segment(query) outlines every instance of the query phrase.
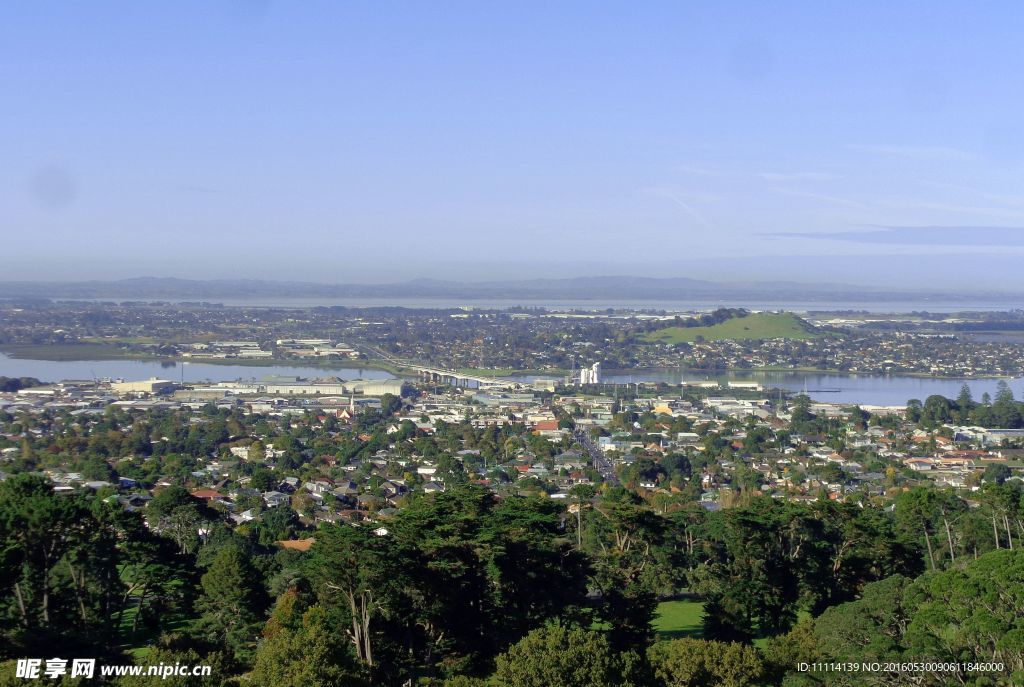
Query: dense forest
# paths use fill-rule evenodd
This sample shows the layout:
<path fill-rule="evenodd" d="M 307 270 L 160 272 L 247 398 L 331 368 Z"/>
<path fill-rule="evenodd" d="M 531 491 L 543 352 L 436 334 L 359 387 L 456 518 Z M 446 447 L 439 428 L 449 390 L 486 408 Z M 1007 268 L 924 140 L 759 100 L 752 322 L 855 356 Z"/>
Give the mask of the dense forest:
<path fill-rule="evenodd" d="M 901 676 L 818 674 L 795 672 L 797 664 L 874 657 L 883 660 L 997 661 L 1004 665 L 1003 680 L 1023 667 L 1024 553 L 1020 551 L 1021 495 L 1020 486 L 988 485 L 984 506 L 973 510 L 952 494 L 925 488 L 907 491 L 892 510 L 822 501 L 803 506 L 754 497 L 744 505 L 715 513 L 690 505 L 657 512 L 623 489 L 578 494 L 575 517 L 549 498 L 503 498 L 472 485 L 416 498 L 384 527 L 322 526 L 308 552 L 282 550 L 271 542 L 288 531 L 230 530 L 215 520 L 183 488 L 166 488 L 141 513 L 125 511 L 107 499 L 56 495 L 43 477 L 19 474 L 0 484 L 0 525 L 3 653 L 9 658 L 63 653 L 130 660 L 132 650 L 147 661 L 210 663 L 223 684 L 284 685 L 399 684 L 502 685 L 657 685 L 900 684 Z M 656 641 L 651 624 L 657 600 L 685 590 L 706 598 L 703 639 Z M 969 674 L 936 674 L 912 684 L 992 684 Z M 205 521 L 202 537 L 191 536 L 196 518 Z"/>

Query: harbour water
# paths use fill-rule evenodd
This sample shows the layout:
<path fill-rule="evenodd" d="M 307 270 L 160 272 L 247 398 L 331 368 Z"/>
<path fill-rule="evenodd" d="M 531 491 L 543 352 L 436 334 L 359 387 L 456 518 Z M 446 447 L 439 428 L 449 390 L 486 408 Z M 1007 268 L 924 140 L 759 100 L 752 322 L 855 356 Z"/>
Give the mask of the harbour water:
<path fill-rule="evenodd" d="M 999 380 L 939 378 L 898 375 L 840 374 L 787 371 L 745 371 L 711 372 L 676 369 L 654 369 L 652 370 L 608 371 L 603 380 L 611 384 L 633 384 L 652 381 L 678 385 L 684 381 L 757 382 L 768 388 L 780 388 L 795 392 L 807 390 L 811 397 L 824 402 L 871 405 L 902 405 L 912 398 L 923 400 L 934 393 L 955 399 L 964 383 L 968 384 L 976 401 L 986 392 L 994 396 Z M 259 379 L 275 375 L 309 378 L 338 377 L 344 379 L 384 379 L 394 377 L 386 371 L 355 367 L 339 362 L 338 367 L 316 367 L 297 365 L 264 365 L 260 366 L 127 360 L 79 361 L 52 361 L 12 358 L 0 353 L 0 376 L 17 377 L 32 377 L 49 382 L 71 379 L 118 378 L 133 380 L 156 377 L 189 383 Z M 1017 398 L 1024 398 L 1024 377 L 1006 380 Z M 546 375 L 521 375 L 517 379 L 528 381 Z"/>
<path fill-rule="evenodd" d="M 804 313 L 816 311 L 861 311 L 876 314 L 905 313 L 916 311 L 939 313 L 1003 311 L 1021 307 L 1018 301 L 999 300 L 995 301 L 971 300 L 954 301 L 941 299 L 893 300 L 853 300 L 824 298 L 820 300 L 795 300 L 752 297 L 744 298 L 731 297 L 651 300 L 647 299 L 570 298 L 552 299 L 520 298 L 398 297 L 346 297 L 316 298 L 312 297 L 270 298 L 260 296 L 249 298 L 176 298 L 156 299 L 92 298 L 76 300 L 98 303 L 188 303 L 207 302 L 229 307 L 238 307 L 299 309 L 321 307 L 339 307 L 362 308 L 397 307 L 413 309 L 501 309 L 527 307 L 551 311 L 573 311 L 596 312 L 610 310 L 643 311 L 665 311 L 671 313 L 710 311 L 723 307 Z"/>
<path fill-rule="evenodd" d="M 116 379 L 137 380 L 155 377 L 181 382 L 192 383 L 203 381 L 228 381 L 258 379 L 273 375 L 294 376 L 308 378 L 337 377 L 348 380 L 360 378 L 365 379 L 385 379 L 394 377 L 390 373 L 380 370 L 356 367 L 340 362 L 337 367 L 317 367 L 297 365 L 262 365 L 258 366 L 164 361 L 120 360 L 85 361 L 55 361 L 13 358 L 0 353 L 0 376 L 15 377 L 32 377 L 49 382 L 72 379 Z"/>
<path fill-rule="evenodd" d="M 609 371 L 602 378 L 608 384 L 633 384 L 645 382 L 662 382 L 676 386 L 684 382 L 718 381 L 724 385 L 728 381 L 757 382 L 767 389 L 779 388 L 794 392 L 807 391 L 808 395 L 817 401 L 850 404 L 891 406 L 904 404 L 910 399 L 925 400 L 928 396 L 937 394 L 952 398 L 957 397 L 963 384 L 968 384 L 976 401 L 985 393 L 995 396 L 999 379 L 966 379 L 901 375 L 833 374 L 816 372 L 780 371 L 714 371 L 710 372 L 678 369 L 651 369 L 653 370 Z M 1006 379 L 1017 398 L 1024 398 L 1024 378 Z"/>

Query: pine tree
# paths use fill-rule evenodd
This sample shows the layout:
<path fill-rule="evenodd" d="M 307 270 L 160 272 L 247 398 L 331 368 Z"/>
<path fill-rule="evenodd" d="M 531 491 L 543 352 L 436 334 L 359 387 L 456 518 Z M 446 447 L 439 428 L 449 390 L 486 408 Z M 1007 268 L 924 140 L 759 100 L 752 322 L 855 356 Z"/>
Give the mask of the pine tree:
<path fill-rule="evenodd" d="M 202 613 L 197 629 L 204 632 L 211 639 L 222 643 L 239 657 L 247 656 L 251 651 L 261 623 L 266 602 L 265 594 L 258 573 L 238 547 L 229 545 L 219 551 L 208 570 L 201 578 L 203 596 L 197 601 L 197 608 Z"/>
<path fill-rule="evenodd" d="M 253 671 L 249 676 L 253 687 L 331 687 L 335 685 L 363 685 L 360 669 L 347 641 L 331 629 L 326 612 L 323 607 L 315 604 L 302 613 L 295 591 L 289 591 L 281 596 L 274 611 L 263 632 L 263 638 L 255 655 Z"/>

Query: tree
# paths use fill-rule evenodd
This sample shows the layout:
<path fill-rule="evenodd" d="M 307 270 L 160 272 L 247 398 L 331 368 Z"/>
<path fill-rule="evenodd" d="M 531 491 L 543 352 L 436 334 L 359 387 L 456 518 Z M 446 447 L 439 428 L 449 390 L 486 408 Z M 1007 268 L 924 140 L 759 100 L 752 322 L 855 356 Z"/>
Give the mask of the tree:
<path fill-rule="evenodd" d="M 198 532 L 205 518 L 205 513 L 186 489 L 175 484 L 157 492 L 146 508 L 146 519 L 153 530 L 173 540 L 182 552 L 194 553 L 198 549 L 199 541 Z"/>
<path fill-rule="evenodd" d="M 113 633 L 107 618 L 119 596 L 120 584 L 117 573 L 116 534 L 108 524 L 96 519 L 84 499 L 76 496 L 57 497 L 45 477 L 22 473 L 0 483 L 0 612 L 3 619 L 0 629 L 11 649 L 49 646 L 52 640 L 59 637 L 66 646 L 104 648 Z"/>
<path fill-rule="evenodd" d="M 594 506 L 588 533 L 595 560 L 591 582 L 601 593 L 597 616 L 610 626 L 609 639 L 614 650 L 620 652 L 628 650 L 644 651 L 653 637 L 651 626 L 657 604 L 658 579 L 659 573 L 672 570 L 661 550 L 667 522 L 649 510 L 637 496 L 620 489 L 611 492 Z"/>
<path fill-rule="evenodd" d="M 648 659 L 657 681 L 665 687 L 703 687 L 710 684 L 719 687 L 754 687 L 762 684 L 765 668 L 758 650 L 748 645 L 684 638 L 656 643 L 648 650 Z"/>
<path fill-rule="evenodd" d="M 274 542 L 292 538 L 299 526 L 298 514 L 288 505 L 281 505 L 267 510 L 262 513 L 256 525 L 259 543 L 263 545 L 269 545 Z"/>
<path fill-rule="evenodd" d="M 309 575 L 319 596 L 328 604 L 335 605 L 345 619 L 345 633 L 357 658 L 372 669 L 375 663 L 375 621 L 389 613 L 395 600 L 394 584 L 401 585 L 399 574 L 385 548 L 387 544 L 367 527 L 345 527 L 331 526 L 318 530 L 308 564 Z"/>
<path fill-rule="evenodd" d="M 576 513 L 576 529 L 577 549 L 582 549 L 583 535 L 583 513 L 586 503 L 588 503 L 596 496 L 596 491 L 592 484 L 576 484 L 570 489 L 570 493 L 573 497 L 575 501 Z"/>
<path fill-rule="evenodd" d="M 1002 485 L 1012 474 L 1010 469 L 1006 464 L 1000 463 L 997 463 L 987 466 L 983 474 L 984 481 Z"/>
<path fill-rule="evenodd" d="M 766 641 L 762 649 L 767 684 L 781 684 L 788 673 L 801 663 L 811 664 L 822 659 L 814 633 L 814 622 L 810 618 L 801 621 L 788 633 L 770 638 Z M 797 678 L 792 678 L 788 685 L 794 682 L 801 684 L 802 673 Z M 803 683 L 810 683 L 806 679 Z"/>
<path fill-rule="evenodd" d="M 935 394 L 926 398 L 922 411 L 920 422 L 926 426 L 933 427 L 940 424 L 948 422 L 952 420 L 952 409 L 950 400 L 941 395 Z"/>
<path fill-rule="evenodd" d="M 202 614 L 195 628 L 213 640 L 221 643 L 240 657 L 245 657 L 250 654 L 266 605 L 265 593 L 259 575 L 239 546 L 229 544 L 220 548 L 208 570 L 201 578 L 203 593 L 197 603 L 197 608 Z"/>
<path fill-rule="evenodd" d="M 896 527 L 904 537 L 916 539 L 927 556 L 926 560 L 929 567 L 934 570 L 948 558 L 952 561 L 956 556 L 955 542 L 952 538 L 949 528 L 949 522 L 968 510 L 967 504 L 950 491 L 942 491 L 927 487 L 917 487 L 899 495 L 895 500 L 894 509 Z"/>
<path fill-rule="evenodd" d="M 133 640 L 141 625 L 158 626 L 162 618 L 184 610 L 195 581 L 192 557 L 181 555 L 174 542 L 151 531 L 137 514 L 122 513 L 118 520 L 118 537 L 121 554 L 119 565 L 119 577 L 125 585 L 124 592 L 116 619 L 119 626 L 127 611 L 134 606 L 135 612 L 128 635 Z"/>
<path fill-rule="evenodd" d="M 383 417 L 390 417 L 401 408 L 402 404 L 401 398 L 390 394 L 384 394 L 381 398 L 381 407 L 380 411 Z"/>
<path fill-rule="evenodd" d="M 814 621 L 814 638 L 820 654 L 832 661 L 882 661 L 897 660 L 903 653 L 903 634 L 909 612 L 904 606 L 903 593 L 912 580 L 898 575 L 865 586 L 861 599 L 835 606 L 827 610 Z"/>
<path fill-rule="evenodd" d="M 992 419 L 996 426 L 1004 428 L 1018 428 L 1024 425 L 1024 418 L 1009 386 L 1005 380 L 1000 380 L 997 387 L 996 398 L 992 405 Z"/>
<path fill-rule="evenodd" d="M 227 682 L 224 678 L 238 670 L 238 666 L 229 656 L 219 651 L 202 653 L 186 638 L 179 635 L 163 635 L 156 644 L 148 648 L 145 661 L 145 665 L 157 665 L 210 666 L 210 677 L 187 675 L 176 676 L 147 675 L 145 669 L 141 675 L 120 677 L 113 683 L 119 687 L 207 687 L 211 682 L 211 678 Z"/>
<path fill-rule="evenodd" d="M 956 403 L 958 412 L 958 418 L 960 422 L 965 422 L 969 418 L 971 410 L 974 408 L 974 403 L 969 385 L 965 383 L 961 387 Z"/>
<path fill-rule="evenodd" d="M 991 551 L 961 566 L 942 571 L 927 572 L 912 582 L 906 578 L 897 576 L 868 585 L 861 599 L 831 608 L 814 621 L 814 635 L 820 655 L 837 662 L 925 660 L 939 664 L 946 662 L 987 662 L 1004 665 L 1003 672 L 987 672 L 982 682 L 978 673 L 923 673 L 916 680 L 927 679 L 929 684 L 1021 684 L 1024 679 L 1024 622 L 1020 610 L 1024 605 L 1024 549 Z M 906 674 L 881 673 L 863 676 L 855 684 L 899 685 Z"/>
<path fill-rule="evenodd" d="M 705 634 L 708 638 L 732 641 L 746 641 L 758 635 L 770 635 L 789 630 L 796 617 L 796 604 L 800 597 L 802 572 L 796 561 L 815 552 L 808 544 L 817 540 L 818 523 L 805 511 L 762 497 L 752 501 L 749 506 L 721 512 L 712 522 L 720 525 L 715 537 L 717 546 L 704 579 L 708 601 L 705 610 Z"/>
<path fill-rule="evenodd" d="M 496 687 L 604 687 L 618 683 L 618 676 L 612 651 L 606 639 L 597 632 L 554 625 L 541 628 L 533 631 L 497 658 L 497 669 L 491 680 Z"/>
<path fill-rule="evenodd" d="M 250 478 L 249 486 L 262 492 L 270 491 L 276 488 L 278 481 L 275 477 L 272 471 L 262 467 L 254 470 Z"/>
<path fill-rule="evenodd" d="M 562 506 L 553 500 L 537 498 L 509 498 L 499 501 L 487 489 L 465 485 L 443 493 L 417 497 L 388 522 L 388 536 L 376 536 L 369 527 L 325 527 L 318 530 L 307 571 L 321 604 L 335 612 L 357 657 L 367 666 L 374 682 L 400 682 L 423 673 L 446 676 L 457 674 L 485 675 L 493 669 L 493 658 L 533 629 L 553 619 L 581 618 L 586 602 L 587 559 L 564 538 Z"/>
<path fill-rule="evenodd" d="M 262 640 L 256 652 L 250 680 L 255 687 L 331 687 L 341 684 L 355 686 L 363 683 L 363 675 L 347 642 L 340 641 L 332 627 L 326 609 L 315 604 L 302 611 L 296 590 L 290 590 L 280 597 L 274 612 L 264 628 Z"/>
<path fill-rule="evenodd" d="M 251 462 L 260 462 L 266 459 L 266 449 L 264 444 L 260 441 L 256 440 L 249 446 L 248 459 Z"/>
<path fill-rule="evenodd" d="M 991 551 L 963 568 L 924 575 L 906 590 L 903 603 L 910 609 L 910 621 L 903 636 L 909 655 L 976 661 L 996 661 L 1002 663 L 1019 678 L 1024 678 L 1024 618 L 1019 611 L 1024 605 L 1024 549 Z"/>

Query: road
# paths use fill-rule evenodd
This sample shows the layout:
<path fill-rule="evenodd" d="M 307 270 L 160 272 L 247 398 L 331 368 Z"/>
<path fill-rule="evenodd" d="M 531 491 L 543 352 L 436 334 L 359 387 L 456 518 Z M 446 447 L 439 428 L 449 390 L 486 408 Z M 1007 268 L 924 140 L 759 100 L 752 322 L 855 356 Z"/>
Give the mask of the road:
<path fill-rule="evenodd" d="M 577 430 L 574 434 L 575 441 L 578 441 L 588 454 L 595 468 L 601 475 L 604 481 L 615 486 L 619 486 L 620 482 L 616 474 L 614 466 L 606 457 L 603 452 L 593 441 L 587 432 Z"/>
<path fill-rule="evenodd" d="M 521 382 L 497 377 L 483 377 L 460 373 L 456 371 L 426 365 L 422 365 L 393 356 L 378 348 L 365 344 L 356 344 L 362 347 L 364 355 L 369 351 L 370 357 L 375 357 L 397 367 L 423 374 L 444 384 L 452 384 L 456 386 L 465 386 L 474 381 L 479 389 L 498 388 L 516 388 L 524 386 Z"/>

